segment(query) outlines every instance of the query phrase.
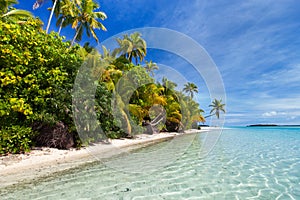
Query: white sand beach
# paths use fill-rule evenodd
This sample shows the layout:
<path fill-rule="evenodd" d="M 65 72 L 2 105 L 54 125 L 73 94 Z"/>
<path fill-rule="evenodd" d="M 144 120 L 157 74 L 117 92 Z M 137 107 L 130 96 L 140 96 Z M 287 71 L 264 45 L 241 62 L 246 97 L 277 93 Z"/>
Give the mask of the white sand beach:
<path fill-rule="evenodd" d="M 68 150 L 60 150 L 52 148 L 45 148 L 35 149 L 30 152 L 31 153 L 12 155 L 0 157 L 0 188 L 26 181 L 29 182 L 34 179 L 45 176 L 49 176 L 53 173 L 58 172 L 76 167 L 86 163 L 97 161 L 97 158 L 94 157 L 91 149 L 95 147 L 93 147 L 85 147 L 78 150 L 74 149 Z M 149 135 L 143 134 L 139 135 L 134 139 L 117 139 L 111 140 L 109 144 L 102 143 L 96 144 L 97 150 L 101 155 L 101 158 L 107 158 L 122 152 L 120 151 L 115 151 L 116 148 L 120 149 L 124 149 L 128 148 L 133 149 L 139 148 L 148 144 L 151 144 L 170 139 L 174 137 L 183 134 L 178 133 L 160 133 L 158 134 Z M 207 131 L 214 128 L 208 127 L 204 127 L 200 130 L 187 130 L 184 134 L 188 134 Z"/>

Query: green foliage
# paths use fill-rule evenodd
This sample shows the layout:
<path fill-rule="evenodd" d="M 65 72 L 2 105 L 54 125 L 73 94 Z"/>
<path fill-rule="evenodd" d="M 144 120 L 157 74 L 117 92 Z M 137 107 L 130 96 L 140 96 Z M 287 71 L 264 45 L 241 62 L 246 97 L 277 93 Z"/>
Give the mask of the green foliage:
<path fill-rule="evenodd" d="M 106 136 L 110 138 L 117 138 L 124 137 L 127 135 L 126 134 L 121 128 L 117 126 L 117 119 L 114 118 L 111 104 L 112 102 L 112 94 L 107 88 L 104 82 L 99 82 L 99 84 L 97 88 L 95 96 L 96 100 L 96 103 L 95 107 L 97 115 L 97 119 L 98 119 L 102 129 Z"/>
<path fill-rule="evenodd" d="M 119 82 L 117 86 L 118 92 L 126 103 L 128 103 L 127 99 L 130 98 L 129 105 L 126 111 L 126 113 L 130 114 L 131 118 L 136 124 L 141 125 L 144 120 L 147 119 L 154 120 L 155 116 L 150 117 L 149 110 L 154 106 L 160 105 L 163 109 L 156 117 L 165 112 L 166 114 L 166 125 L 159 124 L 160 129 L 171 131 L 178 131 L 180 129 L 191 128 L 192 122 L 199 121 L 205 121 L 202 115 L 203 111 L 199 108 L 199 104 L 193 100 L 194 93 L 198 93 L 198 87 L 193 83 L 189 83 L 185 84 L 184 91 L 190 95 L 189 97 L 177 91 L 176 90 L 177 84 L 164 77 L 161 84 L 159 83 L 154 83 L 154 79 L 150 76 L 154 76 L 153 70 L 159 69 L 157 65 L 151 61 L 149 62 L 145 61 L 146 65 L 142 71 L 140 66 L 135 66 L 131 63 L 134 58 L 137 65 L 138 61 L 142 61 L 146 55 L 146 42 L 141 37 L 141 33 L 134 33 L 130 35 L 123 35 L 123 39 L 117 38 L 118 47 L 113 51 L 112 55 L 118 55 L 120 56 L 113 65 L 124 72 L 121 79 L 125 83 Z M 128 77 L 126 71 L 130 70 Z M 133 87 L 135 91 L 131 91 Z"/>
<path fill-rule="evenodd" d="M 117 43 L 118 41 L 119 48 L 116 48 L 113 53 L 115 55 L 120 54 L 131 62 L 132 62 L 133 57 L 135 59 L 135 63 L 138 64 L 138 60 L 143 61 L 144 57 L 146 56 L 147 48 L 146 41 L 141 38 L 141 34 L 137 32 L 136 32 L 129 35 L 123 35 L 123 39 L 117 38 Z"/>
<path fill-rule="evenodd" d="M 53 33 L 48 35 L 41 31 L 39 21 L 35 20 L 29 20 L 26 24 L 20 25 L 13 23 L 6 23 L 0 22 L 0 87 L 0 94 L 1 98 L 0 107 L 0 116 L 6 118 L 11 118 L 17 115 L 21 116 L 25 119 L 30 120 L 34 120 L 40 116 L 45 110 L 51 113 L 58 113 L 58 115 L 64 115 L 60 112 L 67 112 L 71 109 L 66 105 L 66 100 L 70 97 L 69 93 L 72 87 L 72 83 L 74 79 L 76 70 L 80 63 L 80 58 L 77 57 L 75 48 L 68 50 L 68 44 L 62 41 L 62 39 Z"/>
<path fill-rule="evenodd" d="M 100 7 L 98 3 L 92 0 L 86 0 L 81 2 L 81 3 L 77 5 L 76 14 L 74 17 L 69 17 L 69 24 L 72 24 L 72 29 L 73 27 L 76 31 L 75 35 L 72 41 L 71 46 L 75 41 L 81 41 L 84 29 L 88 37 L 92 36 L 96 41 L 97 43 L 99 40 L 95 32 L 95 29 L 100 29 L 104 31 L 106 31 L 105 27 L 102 23 L 98 21 L 99 19 L 104 20 L 108 17 L 106 16 L 105 12 L 97 11 Z"/>
<path fill-rule="evenodd" d="M 16 125 L 30 126 L 35 121 L 61 121 L 69 126 L 71 132 L 75 129 L 73 123 L 71 109 L 71 92 L 76 74 L 82 59 L 76 54 L 79 46 L 69 49 L 69 43 L 61 41 L 64 40 L 55 33 L 47 34 L 41 30 L 41 24 L 39 20 L 31 19 L 21 25 L 17 23 L 11 22 L 7 23 L 0 21 L 0 115 L 1 119 L 0 124 L 0 129 Z"/>
<path fill-rule="evenodd" d="M 0 0 L 0 20 L 6 20 L 6 21 L 10 20 L 15 21 L 22 22 L 21 19 L 26 19 L 32 17 L 32 15 L 29 11 L 23 10 L 15 9 L 11 7 L 13 4 L 17 4 L 18 2 L 15 0 Z"/>
<path fill-rule="evenodd" d="M 32 132 L 31 128 L 22 126 L 9 126 L 11 127 L 2 128 L 0 131 L 0 155 L 3 155 L 9 153 L 20 153 L 27 152 L 29 151 L 32 144 L 32 139 L 34 135 Z"/>
<path fill-rule="evenodd" d="M 185 92 L 189 94 L 192 99 L 194 96 L 194 92 L 197 93 L 198 93 L 198 89 L 196 85 L 193 83 L 192 83 L 189 82 L 185 84 L 183 90 Z"/>
<path fill-rule="evenodd" d="M 80 132 L 80 138 L 83 144 L 100 141 L 107 138 L 116 138 L 132 136 L 145 130 L 140 126 L 145 118 L 155 118 L 166 112 L 166 124 L 158 124 L 159 129 L 165 128 L 171 131 L 178 130 L 179 125 L 187 127 L 201 115 L 198 104 L 185 95 L 176 91 L 176 84 L 164 78 L 162 84 L 156 83 L 150 74 L 153 63 L 147 68 L 132 63 L 132 59 L 142 60 L 146 54 L 146 45 L 138 33 L 132 38 L 133 44 L 132 52 L 124 52 L 117 58 L 106 49 L 102 56 L 92 51 L 88 56 L 86 51 L 78 46 L 69 48 L 71 42 L 63 42 L 63 38 L 54 32 L 47 34 L 42 30 L 40 21 L 36 19 L 30 19 L 24 23 L 0 21 L 0 129 L 1 133 L 0 154 L 23 152 L 28 151 L 32 144 L 33 130 L 38 130 L 33 124 L 41 125 L 51 133 L 50 127 L 57 127 L 52 134 L 59 135 L 59 125 L 65 128 L 63 133 L 73 133 Z M 80 66 L 83 66 L 78 74 L 84 82 L 73 85 Z M 154 115 L 150 113 L 151 107 L 159 105 L 158 112 Z M 81 124 L 74 124 L 73 119 L 73 110 Z M 79 97 L 72 100 L 72 95 Z M 73 88 L 77 88 L 77 92 L 73 92 Z M 74 134 L 75 138 L 79 139 L 78 135 Z M 82 144 L 77 141 L 77 145 Z M 82 57 L 86 58 L 84 62 Z"/>

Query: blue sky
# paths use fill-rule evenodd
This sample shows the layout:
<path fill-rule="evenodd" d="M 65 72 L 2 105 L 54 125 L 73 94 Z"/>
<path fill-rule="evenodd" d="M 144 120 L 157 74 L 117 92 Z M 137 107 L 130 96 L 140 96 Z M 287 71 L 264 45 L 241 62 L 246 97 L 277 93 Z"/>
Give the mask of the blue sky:
<path fill-rule="evenodd" d="M 130 29 L 146 27 L 162 27 L 176 30 L 189 36 L 202 45 L 211 57 L 220 71 L 226 91 L 226 125 L 246 125 L 256 123 L 300 124 L 300 11 L 300 0 L 278 0 L 274 1 L 268 0 L 254 0 L 248 1 L 232 0 L 228 1 L 222 0 L 204 0 L 200 1 L 192 0 L 188 1 L 182 0 L 175 1 L 161 0 L 133 0 L 129 1 L 119 0 L 99 0 L 102 9 L 109 18 L 103 22 L 108 32 L 98 31 L 100 42 L 120 32 Z M 208 113 L 210 101 L 208 92 L 205 84 L 201 78 L 189 76 L 189 80 L 196 82 L 199 88 L 198 99 L 203 109 Z M 171 56 L 152 52 L 149 56 L 154 62 L 161 63 L 171 66 L 179 65 L 183 66 L 189 64 Z M 51 0 L 33 13 L 46 23 L 49 15 L 47 8 L 51 6 Z M 15 7 L 31 10 L 34 0 L 20 0 L 20 4 Z M 71 39 L 74 33 L 69 28 L 61 32 L 67 39 Z M 50 30 L 57 30 L 54 20 Z M 97 44 L 91 39 L 92 44 Z"/>

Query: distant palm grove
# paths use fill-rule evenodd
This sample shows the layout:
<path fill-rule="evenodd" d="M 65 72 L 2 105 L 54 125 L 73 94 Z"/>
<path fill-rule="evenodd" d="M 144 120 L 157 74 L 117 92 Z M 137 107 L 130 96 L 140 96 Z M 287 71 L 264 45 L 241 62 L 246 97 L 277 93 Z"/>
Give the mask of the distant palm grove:
<path fill-rule="evenodd" d="M 102 21 L 106 19 L 106 14 L 99 10 L 99 5 L 92 0 L 52 0 L 53 5 L 50 11 L 46 30 L 43 30 L 43 22 L 34 16 L 28 11 L 15 9 L 11 7 L 18 2 L 14 0 L 0 0 L 0 142 L 0 155 L 5 155 L 9 153 L 20 153 L 29 151 L 34 146 L 45 146 L 66 149 L 104 140 L 106 138 L 120 138 L 124 137 L 133 138 L 136 134 L 145 133 L 151 134 L 162 131 L 183 131 L 193 126 L 199 122 L 204 122 L 203 111 L 193 98 L 198 89 L 194 83 L 186 83 L 182 91 L 176 90 L 177 84 L 165 78 L 158 82 L 153 78 L 158 67 L 153 61 L 146 60 L 147 50 L 147 44 L 140 33 L 135 33 L 115 39 L 118 45 L 117 49 L 109 50 L 102 46 L 102 55 L 87 43 L 82 46 L 76 43 L 82 40 L 84 33 L 99 42 L 95 29 L 106 31 Z M 97 89 L 94 96 L 95 102 L 94 106 L 91 110 L 95 110 L 98 123 L 104 133 L 98 133 L 96 128 L 88 123 L 75 127 L 73 116 L 77 110 L 85 109 L 88 114 L 89 104 L 83 96 L 77 103 L 83 108 L 74 107 L 72 102 L 73 86 L 80 67 L 86 65 L 90 76 L 96 78 Z M 60 36 L 61 28 L 70 27 L 74 30 L 74 36 L 70 41 Z M 219 117 L 220 111 L 225 112 L 223 104 L 215 100 L 212 111 Z M 44 0 L 37 0 L 32 9 L 42 9 Z M 49 31 L 51 20 L 56 20 L 57 31 Z M 129 87 L 131 82 L 140 82 L 139 88 Z M 89 86 L 78 86 L 81 91 L 87 90 Z M 78 130 L 85 133 L 84 137 L 78 135 Z M 87 120 L 88 116 L 80 115 L 82 120 Z"/>

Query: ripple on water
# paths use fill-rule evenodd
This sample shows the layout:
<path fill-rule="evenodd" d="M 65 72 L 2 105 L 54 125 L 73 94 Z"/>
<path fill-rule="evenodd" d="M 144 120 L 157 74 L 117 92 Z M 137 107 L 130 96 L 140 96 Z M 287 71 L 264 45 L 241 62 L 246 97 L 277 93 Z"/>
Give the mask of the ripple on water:
<path fill-rule="evenodd" d="M 99 162 L 53 177 L 29 184 L 19 185 L 0 191 L 0 199 L 87 199 L 92 198 L 104 200 L 111 199 L 184 199 L 286 199 L 300 199 L 300 147 L 300 133 L 295 131 L 293 133 L 279 132 L 258 131 L 225 130 L 217 145 L 209 155 L 203 158 L 199 158 L 201 137 L 196 137 L 196 139 L 180 158 L 155 172 L 150 173 L 134 174 L 116 170 Z M 133 160 L 132 167 L 139 168 L 139 160 Z M 143 148 L 137 155 L 147 152 L 147 148 Z M 149 150 L 153 151 L 154 146 Z M 162 160 L 157 158 L 157 162 Z"/>

